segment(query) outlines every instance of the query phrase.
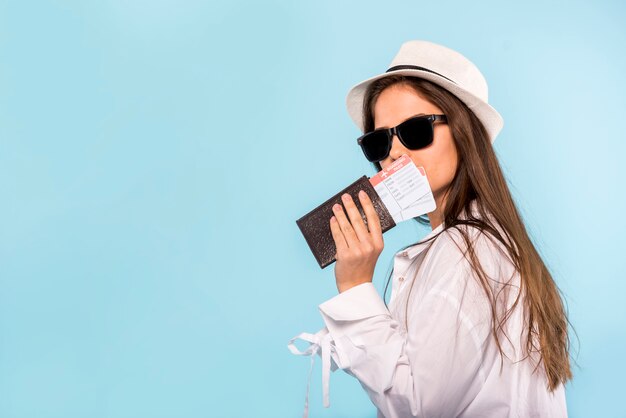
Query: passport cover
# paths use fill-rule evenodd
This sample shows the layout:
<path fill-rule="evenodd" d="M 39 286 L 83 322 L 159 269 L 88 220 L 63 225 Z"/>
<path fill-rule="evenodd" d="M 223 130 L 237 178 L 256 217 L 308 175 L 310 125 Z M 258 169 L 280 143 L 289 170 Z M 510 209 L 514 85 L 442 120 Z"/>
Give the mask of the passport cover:
<path fill-rule="evenodd" d="M 348 220 L 350 219 L 345 209 L 341 196 L 346 193 L 350 194 L 364 221 L 367 226 L 366 216 L 360 202 L 358 195 L 359 190 L 364 190 L 369 196 L 380 219 L 381 229 L 383 233 L 394 227 L 396 225 L 391 215 L 375 190 L 367 176 L 363 176 L 299 219 L 296 222 L 318 263 L 322 269 L 336 261 L 335 256 L 336 248 L 330 227 L 330 219 L 334 214 L 332 208 L 334 204 L 338 203 L 344 208 L 344 212 Z"/>

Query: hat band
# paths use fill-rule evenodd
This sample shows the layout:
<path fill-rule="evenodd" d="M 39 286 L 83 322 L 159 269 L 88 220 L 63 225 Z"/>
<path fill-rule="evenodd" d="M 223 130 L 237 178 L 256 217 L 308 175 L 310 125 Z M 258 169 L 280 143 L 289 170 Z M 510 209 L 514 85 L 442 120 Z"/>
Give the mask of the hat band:
<path fill-rule="evenodd" d="M 388 69 L 386 72 L 408 69 L 412 69 L 424 71 L 432 73 L 444 78 L 456 84 L 454 81 L 436 72 L 426 68 L 418 66 L 410 65 L 398 65 Z"/>

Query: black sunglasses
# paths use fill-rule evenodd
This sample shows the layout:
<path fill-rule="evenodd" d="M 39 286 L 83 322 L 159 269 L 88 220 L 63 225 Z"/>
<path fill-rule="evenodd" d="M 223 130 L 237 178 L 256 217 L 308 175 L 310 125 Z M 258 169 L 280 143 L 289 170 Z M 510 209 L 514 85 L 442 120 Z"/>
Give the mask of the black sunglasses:
<path fill-rule="evenodd" d="M 411 150 L 417 150 L 425 147 L 429 145 L 433 142 L 434 130 L 433 125 L 435 121 L 441 121 L 447 123 L 447 117 L 443 114 L 437 115 L 426 115 L 416 116 L 408 119 L 396 126 L 391 128 L 382 128 L 367 133 L 358 138 L 357 142 L 361 147 L 367 159 L 371 162 L 377 162 L 385 159 L 389 155 L 392 145 L 393 134 L 397 135 L 402 144 L 407 148 Z"/>

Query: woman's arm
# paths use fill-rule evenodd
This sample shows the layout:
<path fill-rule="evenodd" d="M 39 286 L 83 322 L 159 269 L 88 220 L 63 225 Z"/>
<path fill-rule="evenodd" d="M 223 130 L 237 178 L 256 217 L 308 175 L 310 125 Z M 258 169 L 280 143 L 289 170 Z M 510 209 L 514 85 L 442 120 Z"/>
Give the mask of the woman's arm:
<path fill-rule="evenodd" d="M 410 326 L 406 334 L 402 331 L 400 325 L 390 314 L 372 283 L 364 283 L 339 294 L 319 306 L 331 340 L 330 346 L 332 358 L 337 366 L 358 379 L 372 401 L 386 418 L 436 416 L 458 416 L 480 390 L 485 378 L 481 368 L 489 331 L 488 325 L 482 326 L 472 323 L 463 310 L 459 298 L 446 290 L 435 288 L 428 292 L 418 306 L 410 307 L 408 321 Z M 447 282 L 458 279 L 456 269 L 452 269 L 440 282 Z"/>

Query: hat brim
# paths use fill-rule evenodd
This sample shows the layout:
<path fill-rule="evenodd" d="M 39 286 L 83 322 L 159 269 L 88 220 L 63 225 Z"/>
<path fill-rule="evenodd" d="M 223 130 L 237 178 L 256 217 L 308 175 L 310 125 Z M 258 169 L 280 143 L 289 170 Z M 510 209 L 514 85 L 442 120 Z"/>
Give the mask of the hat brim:
<path fill-rule="evenodd" d="M 393 75 L 404 75 L 422 78 L 432 82 L 451 92 L 468 106 L 483 124 L 491 140 L 492 144 L 503 127 L 503 119 L 499 113 L 491 106 L 480 98 L 459 87 L 457 84 L 445 78 L 433 73 L 421 70 L 413 69 L 402 69 L 388 72 L 369 78 L 353 86 L 349 91 L 346 98 L 346 103 L 348 112 L 351 118 L 360 130 L 364 133 L 363 108 L 364 94 L 371 83 L 379 79 Z"/>

